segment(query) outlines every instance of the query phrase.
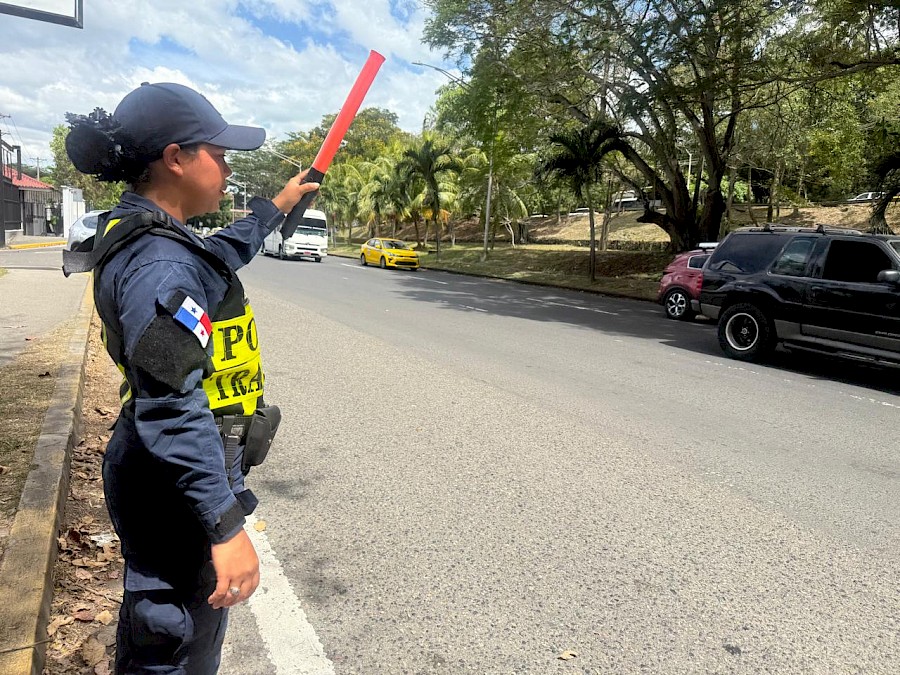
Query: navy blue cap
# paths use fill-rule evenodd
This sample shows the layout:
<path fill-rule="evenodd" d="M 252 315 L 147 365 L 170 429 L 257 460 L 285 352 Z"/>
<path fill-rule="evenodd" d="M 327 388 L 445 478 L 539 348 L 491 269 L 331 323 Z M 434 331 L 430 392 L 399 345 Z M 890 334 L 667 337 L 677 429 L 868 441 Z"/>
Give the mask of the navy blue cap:
<path fill-rule="evenodd" d="M 207 99 L 189 87 L 173 83 L 144 83 L 131 92 L 120 102 L 113 115 L 114 120 L 119 123 L 136 151 L 147 160 L 158 159 L 167 145 L 175 143 L 183 146 L 200 143 L 206 143 L 233 150 L 255 150 L 265 142 L 266 133 L 264 129 L 249 126 L 229 125 Z"/>

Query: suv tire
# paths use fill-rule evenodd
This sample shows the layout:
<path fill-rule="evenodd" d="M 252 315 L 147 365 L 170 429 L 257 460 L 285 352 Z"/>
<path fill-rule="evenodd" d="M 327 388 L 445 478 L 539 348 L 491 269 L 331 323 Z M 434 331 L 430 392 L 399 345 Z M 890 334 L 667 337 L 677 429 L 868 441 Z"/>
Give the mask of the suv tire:
<path fill-rule="evenodd" d="M 667 318 L 675 320 L 687 321 L 693 319 L 695 315 L 690 304 L 691 300 L 689 295 L 681 288 L 674 288 L 667 293 L 664 299 L 664 310 Z"/>
<path fill-rule="evenodd" d="M 720 316 L 718 324 L 718 338 L 720 346 L 727 356 L 733 359 L 750 362 L 757 362 L 766 358 L 774 349 L 777 339 L 773 322 L 758 306 L 748 303 L 739 303 L 728 307 Z"/>

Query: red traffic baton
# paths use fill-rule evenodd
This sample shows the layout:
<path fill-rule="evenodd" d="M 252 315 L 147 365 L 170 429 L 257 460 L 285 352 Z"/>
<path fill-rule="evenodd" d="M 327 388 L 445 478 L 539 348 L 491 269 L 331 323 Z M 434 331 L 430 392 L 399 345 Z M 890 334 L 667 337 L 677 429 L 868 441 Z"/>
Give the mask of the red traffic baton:
<path fill-rule="evenodd" d="M 330 129 L 309 170 L 302 183 L 321 182 L 350 125 L 355 117 L 363 100 L 379 69 L 385 60 L 384 56 L 374 51 L 371 51 L 346 100 Z M 292 235 L 300 223 L 305 212 L 317 194 L 317 190 L 303 195 L 300 201 L 290 212 L 281 228 L 282 238 L 287 239 Z"/>

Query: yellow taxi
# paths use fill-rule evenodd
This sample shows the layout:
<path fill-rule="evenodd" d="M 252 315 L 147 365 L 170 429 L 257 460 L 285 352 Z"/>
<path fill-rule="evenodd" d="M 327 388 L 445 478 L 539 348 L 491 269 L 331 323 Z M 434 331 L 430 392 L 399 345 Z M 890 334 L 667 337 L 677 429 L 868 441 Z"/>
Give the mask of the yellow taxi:
<path fill-rule="evenodd" d="M 397 239 L 387 238 L 373 238 L 361 245 L 360 262 L 363 266 L 370 264 L 376 264 L 383 268 L 391 267 L 417 270 L 419 266 L 419 256 L 407 243 Z"/>

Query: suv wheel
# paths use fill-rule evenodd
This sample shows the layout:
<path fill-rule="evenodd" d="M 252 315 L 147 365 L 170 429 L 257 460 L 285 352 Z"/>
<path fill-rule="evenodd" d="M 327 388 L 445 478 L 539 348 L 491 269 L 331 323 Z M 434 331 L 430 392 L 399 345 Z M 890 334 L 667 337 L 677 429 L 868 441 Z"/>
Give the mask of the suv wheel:
<path fill-rule="evenodd" d="M 772 321 L 763 311 L 753 304 L 742 303 L 730 306 L 721 315 L 718 324 L 718 339 L 721 347 L 725 354 L 734 359 L 751 362 L 761 361 L 774 350 L 777 337 Z"/>
<path fill-rule="evenodd" d="M 666 317 L 670 319 L 687 321 L 694 318 L 695 314 L 690 307 L 690 298 L 684 290 L 679 288 L 676 288 L 669 291 L 664 298 L 664 309 Z"/>

